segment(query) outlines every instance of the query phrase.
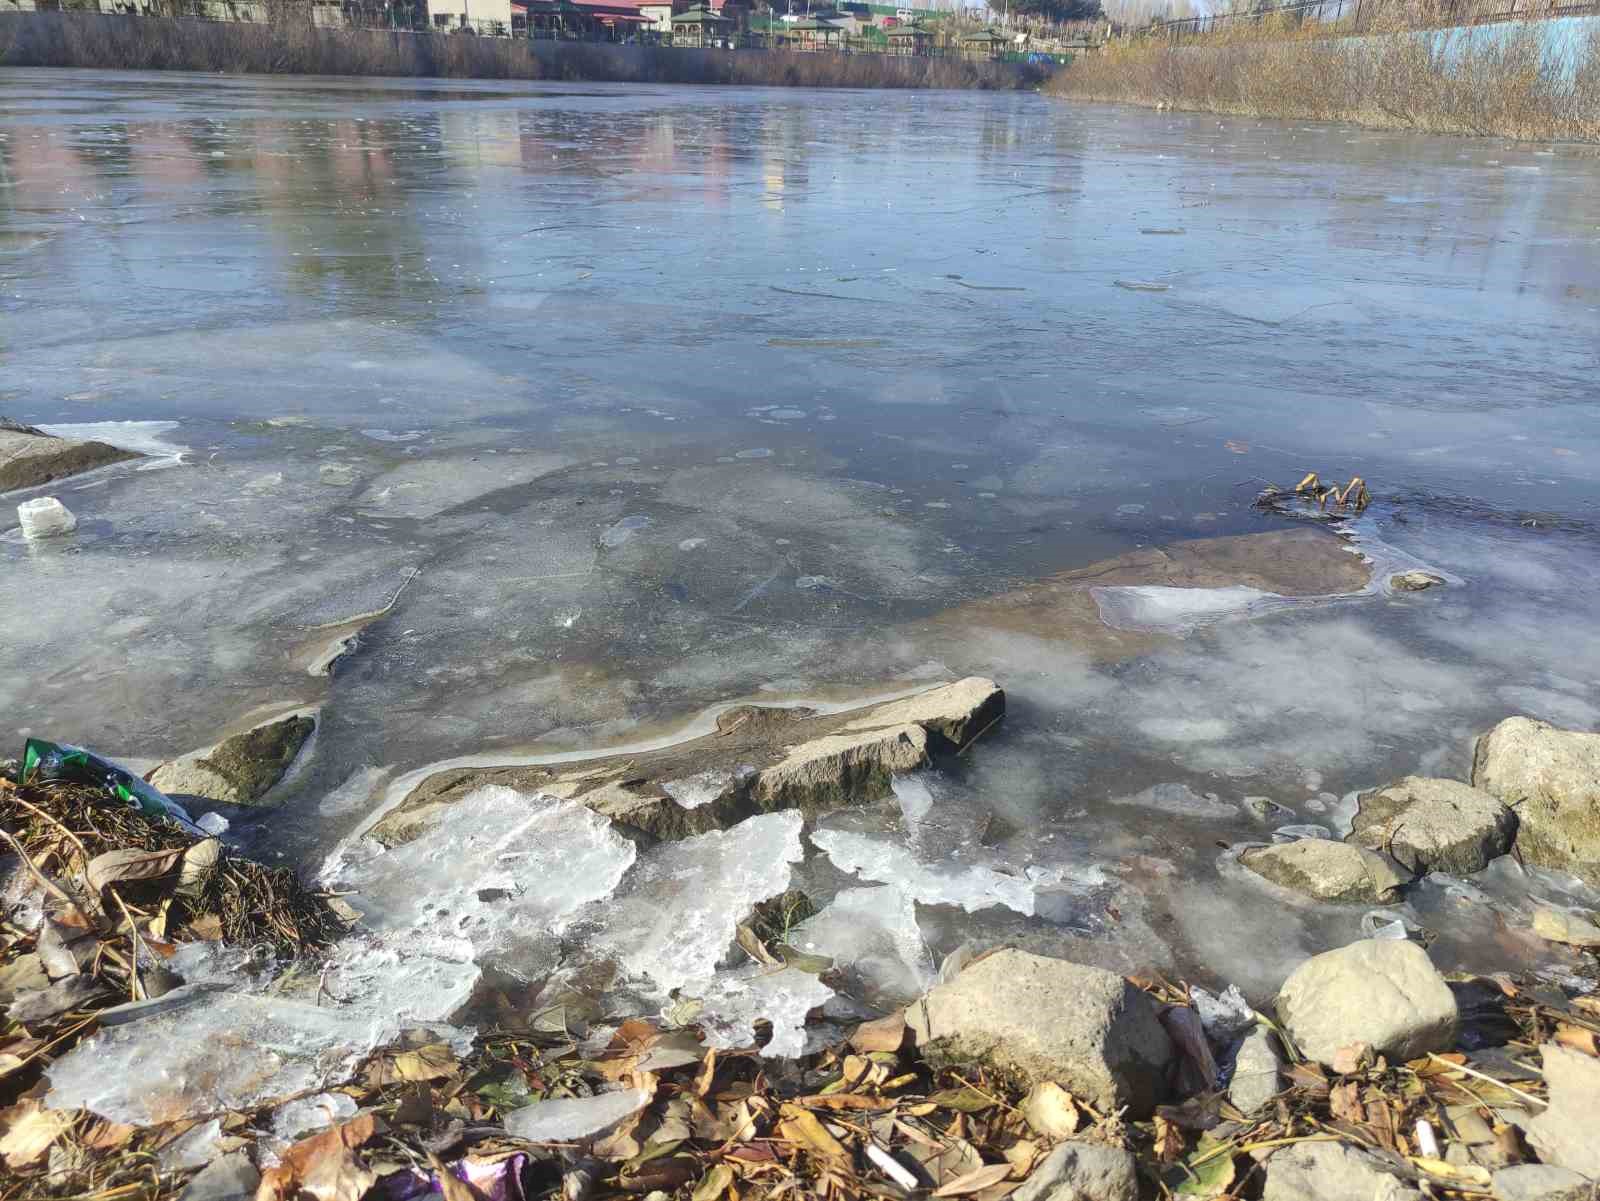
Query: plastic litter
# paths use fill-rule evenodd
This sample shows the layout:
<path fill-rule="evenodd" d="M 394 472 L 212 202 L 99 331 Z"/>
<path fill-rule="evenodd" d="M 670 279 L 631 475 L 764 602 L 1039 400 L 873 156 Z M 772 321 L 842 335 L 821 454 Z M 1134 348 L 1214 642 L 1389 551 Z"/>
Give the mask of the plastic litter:
<path fill-rule="evenodd" d="M 1215 1043 L 1229 1044 L 1256 1024 L 1256 1017 L 1252 1007 L 1236 985 L 1230 985 L 1221 995 L 1214 995 L 1199 987 L 1190 987 L 1190 997 L 1205 1032 Z"/>
<path fill-rule="evenodd" d="M 520 1152 L 503 1159 L 483 1162 L 466 1160 L 447 1165 L 446 1171 L 471 1187 L 474 1196 L 490 1201 L 526 1201 L 522 1178 L 531 1157 Z M 408 1201 L 429 1196 L 438 1197 L 444 1192 L 437 1173 L 423 1173 L 413 1168 L 389 1175 L 381 1180 L 374 1195 L 386 1201 Z"/>
<path fill-rule="evenodd" d="M 209 832 L 195 823 L 184 809 L 160 791 L 125 768 L 80 747 L 31 738 L 26 740 L 19 779 L 22 783 L 63 782 L 81 784 L 101 788 L 115 801 L 136 808 L 146 815 L 170 818 L 191 833 L 205 838 Z"/>
<path fill-rule="evenodd" d="M 41 539 L 71 532 L 77 528 L 76 516 L 54 497 L 39 497 L 21 503 L 16 509 L 24 536 L 30 539 Z"/>
<path fill-rule="evenodd" d="M 1381 911 L 1370 911 L 1363 916 L 1361 926 L 1364 937 L 1369 939 L 1392 940 L 1406 940 L 1409 936 L 1406 925 L 1402 919 L 1391 919 L 1389 915 Z"/>

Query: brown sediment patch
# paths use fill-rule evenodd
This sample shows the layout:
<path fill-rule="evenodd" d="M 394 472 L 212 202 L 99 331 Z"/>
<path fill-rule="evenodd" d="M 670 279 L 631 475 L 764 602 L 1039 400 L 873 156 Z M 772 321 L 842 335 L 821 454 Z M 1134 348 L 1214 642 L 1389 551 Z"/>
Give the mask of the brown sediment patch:
<path fill-rule="evenodd" d="M 1286 597 L 1349 595 L 1368 587 L 1371 568 L 1343 539 L 1317 526 L 1192 541 L 1138 550 L 1056 575 L 993 597 L 970 602 L 931 618 L 922 629 L 976 628 L 1019 634 L 1051 642 L 1066 643 L 1094 659 L 1113 660 L 1144 653 L 1169 641 L 1170 635 L 1148 631 L 1119 630 L 1104 624 L 1092 588 L 1150 586 L 1185 588 L 1249 587 Z"/>

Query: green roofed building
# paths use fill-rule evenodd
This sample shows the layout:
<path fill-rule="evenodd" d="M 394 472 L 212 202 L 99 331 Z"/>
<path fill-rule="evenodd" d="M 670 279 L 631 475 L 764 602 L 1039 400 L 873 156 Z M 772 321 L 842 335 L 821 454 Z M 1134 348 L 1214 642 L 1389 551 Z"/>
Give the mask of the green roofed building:
<path fill-rule="evenodd" d="M 991 30 L 986 29 L 961 37 L 961 47 L 964 55 L 971 58 L 996 59 L 1001 57 L 1010 42 L 1006 37 Z"/>

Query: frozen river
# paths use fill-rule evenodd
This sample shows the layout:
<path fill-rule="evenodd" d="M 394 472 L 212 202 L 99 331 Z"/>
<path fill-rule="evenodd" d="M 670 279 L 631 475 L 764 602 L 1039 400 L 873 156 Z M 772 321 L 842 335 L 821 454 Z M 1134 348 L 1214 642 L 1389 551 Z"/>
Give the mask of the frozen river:
<path fill-rule="evenodd" d="M 0 535 L 0 746 L 34 733 L 145 762 L 193 749 L 287 706 L 321 705 L 322 727 L 275 812 L 234 828 L 311 864 L 402 774 L 453 756 L 574 751 L 644 740 L 732 698 L 840 697 L 976 672 L 1000 681 L 1012 701 L 1003 729 L 897 804 L 829 820 L 852 838 L 877 839 L 932 879 L 966 866 L 1068 871 L 1084 882 L 1031 914 L 918 904 L 919 933 L 936 959 L 970 935 L 1062 950 L 1123 968 L 1193 969 L 1266 989 L 1305 951 L 1357 936 L 1362 910 L 1271 904 L 1218 863 L 1219 845 L 1264 835 L 1239 802 L 1269 796 L 1301 823 L 1336 825 L 1345 794 L 1412 772 L 1465 776 L 1470 737 L 1514 712 L 1592 730 L 1600 720 L 1596 520 L 1600 489 L 1600 165 L 1585 151 L 1063 105 L 1030 95 L 293 80 L 9 70 L 0 79 L 0 413 L 149 450 L 153 458 L 56 487 L 81 528 L 52 545 Z M 1058 638 L 928 620 L 1051 574 L 1158 544 L 1283 527 L 1250 505 L 1265 483 L 1292 484 L 1308 470 L 1370 482 L 1366 534 L 1450 576 L 1449 587 L 1214 623 L 1120 659 Z M 1551 961 L 1488 906 L 1434 882 L 1406 910 L 1471 959 Z M 796 876 L 823 900 L 851 878 L 814 847 Z M 327 646 L 391 603 L 328 676 L 312 673 Z M 1505 896 L 1560 888 L 1560 881 L 1507 879 Z"/>

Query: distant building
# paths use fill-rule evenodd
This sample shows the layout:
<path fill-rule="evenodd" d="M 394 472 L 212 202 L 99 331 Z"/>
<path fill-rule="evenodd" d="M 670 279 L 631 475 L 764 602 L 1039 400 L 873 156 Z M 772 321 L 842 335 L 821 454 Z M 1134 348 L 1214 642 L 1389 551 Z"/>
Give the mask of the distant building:
<path fill-rule="evenodd" d="M 672 15 L 671 20 L 672 45 L 679 47 L 699 48 L 716 46 L 724 40 L 732 22 L 708 8 L 698 5 Z"/>
<path fill-rule="evenodd" d="M 510 35 L 512 24 L 511 0 L 426 0 L 427 23 L 433 28 L 442 31 L 464 28 L 469 28 L 476 32 Z"/>

